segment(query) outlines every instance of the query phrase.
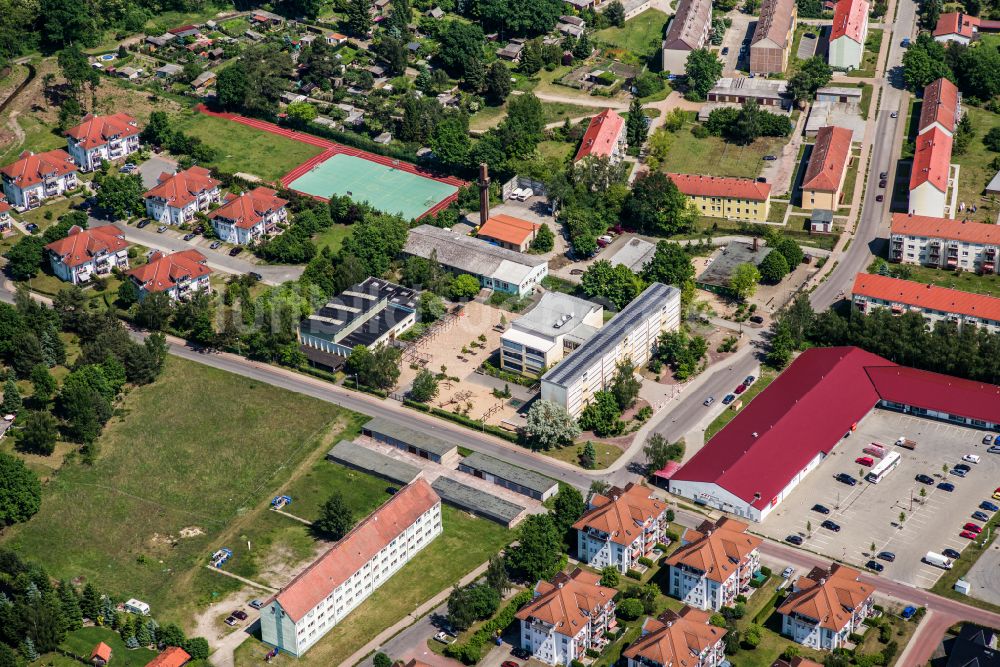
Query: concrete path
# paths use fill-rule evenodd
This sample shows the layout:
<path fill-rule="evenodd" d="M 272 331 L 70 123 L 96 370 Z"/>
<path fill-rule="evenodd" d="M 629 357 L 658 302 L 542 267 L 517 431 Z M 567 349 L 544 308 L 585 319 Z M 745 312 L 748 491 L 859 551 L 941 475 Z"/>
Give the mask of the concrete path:
<path fill-rule="evenodd" d="M 206 568 L 219 574 L 227 576 L 259 589 L 267 591 L 273 594 L 278 592 L 278 589 L 254 581 L 224 570 L 207 565 L 205 565 Z"/>

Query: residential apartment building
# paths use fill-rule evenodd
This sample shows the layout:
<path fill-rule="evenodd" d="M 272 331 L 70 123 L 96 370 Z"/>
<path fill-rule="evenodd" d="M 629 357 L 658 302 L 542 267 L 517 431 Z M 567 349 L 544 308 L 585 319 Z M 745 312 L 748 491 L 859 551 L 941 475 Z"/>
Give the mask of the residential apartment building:
<path fill-rule="evenodd" d="M 27 151 L 21 153 L 18 160 L 0 170 L 3 182 L 3 192 L 8 202 L 20 211 L 37 207 L 47 198 L 59 195 L 68 190 L 73 190 L 79 186 L 77 175 L 78 168 L 69 154 L 61 148 L 37 154 Z"/>
<path fill-rule="evenodd" d="M 626 130 L 624 119 L 612 109 L 605 109 L 591 119 L 574 160 L 575 162 L 590 156 L 607 158 L 611 163 L 616 164 L 620 162 L 624 156 L 627 149 Z"/>
<path fill-rule="evenodd" d="M 199 166 L 195 166 L 172 175 L 164 173 L 158 177 L 158 184 L 143 195 L 145 201 L 147 216 L 158 222 L 178 225 L 193 220 L 196 212 L 208 212 L 212 204 L 221 203 L 220 181 L 211 177 L 208 169 Z"/>
<path fill-rule="evenodd" d="M 668 26 L 662 46 L 662 71 L 678 75 L 685 73 L 687 58 L 692 51 L 702 48 L 706 44 L 711 28 L 712 9 L 710 0 L 679 0 L 675 13 Z"/>
<path fill-rule="evenodd" d="M 75 284 L 85 283 L 95 276 L 109 275 L 113 269 L 127 270 L 129 268 L 128 249 L 129 245 L 120 229 L 112 224 L 87 230 L 75 225 L 70 228 L 66 237 L 45 246 L 53 272 L 61 280 Z"/>
<path fill-rule="evenodd" d="M 588 503 L 587 511 L 572 527 L 577 531 L 579 560 L 597 569 L 613 566 L 623 573 L 638 566 L 638 559 L 649 555 L 657 543 L 664 542 L 667 524 L 666 517 L 666 502 L 657 499 L 644 487 L 629 483 L 624 488 L 612 487 L 604 494 L 593 494 Z"/>
<path fill-rule="evenodd" d="M 500 360 L 502 369 L 527 376 L 539 376 L 587 341 L 603 326 L 603 307 L 598 304 L 573 296 L 556 292 L 546 292 L 535 306 L 528 312 L 511 322 L 509 328 L 501 334 Z"/>
<path fill-rule="evenodd" d="M 919 312 L 930 327 L 942 320 L 963 326 L 967 324 L 984 328 L 993 333 L 1000 333 L 1000 298 L 983 295 L 879 275 L 858 273 L 852 289 L 852 302 L 862 312 L 870 313 L 879 308 L 887 308 L 894 314 L 902 314 L 906 312 Z"/>
<path fill-rule="evenodd" d="M 862 623 L 872 612 L 875 588 L 859 581 L 859 572 L 855 569 L 835 563 L 827 570 L 816 567 L 807 575 L 796 580 L 792 587 L 792 591 L 776 610 L 782 617 L 782 633 L 798 643 L 820 650 L 831 650 L 842 647 L 851 633 L 864 631 Z"/>
<path fill-rule="evenodd" d="M 439 535 L 442 530 L 441 500 L 424 478 L 418 477 L 399 491 L 355 527 L 267 602 L 260 612 L 261 635 L 262 641 L 294 656 L 301 656 L 322 637 Z"/>
<path fill-rule="evenodd" d="M 604 389 L 611 382 L 619 362 L 628 360 L 637 367 L 644 366 L 661 332 L 676 330 L 680 323 L 680 289 L 654 282 L 609 321 L 595 334 L 563 360 L 541 377 L 541 397 L 566 408 L 574 417 L 578 417 L 595 393 Z"/>
<path fill-rule="evenodd" d="M 276 190 L 261 186 L 237 196 L 230 196 L 223 205 L 208 215 L 216 235 L 223 241 L 238 245 L 255 243 L 281 232 L 280 226 L 288 220 L 286 208 L 288 201 L 278 197 Z"/>
<path fill-rule="evenodd" d="M 926 86 L 923 93 L 918 129 L 918 136 L 936 127 L 948 135 L 953 137 L 962 114 L 961 94 L 956 85 L 946 78 L 941 78 Z"/>
<path fill-rule="evenodd" d="M 951 167 L 950 162 L 953 144 L 953 136 L 961 116 L 960 94 L 954 84 L 942 77 L 925 87 L 909 187 L 909 212 L 916 215 L 953 217 L 954 213 L 948 205 L 948 195 Z"/>
<path fill-rule="evenodd" d="M 797 6 L 795 0 L 764 0 L 761 6 L 760 13 L 750 44 L 750 72 L 760 75 L 783 73 L 787 67 L 788 57 L 793 41 L 797 15 Z"/>
<path fill-rule="evenodd" d="M 480 227 L 477 233 L 477 237 L 487 242 L 502 248 L 519 252 L 527 252 L 542 224 L 517 218 L 503 214 L 497 214 L 489 217 L 485 224 Z"/>
<path fill-rule="evenodd" d="M 835 6 L 829 44 L 828 59 L 829 65 L 836 69 L 851 70 L 861 68 L 866 40 L 868 33 L 870 6 L 869 0 L 838 0 Z"/>
<path fill-rule="evenodd" d="M 152 252 L 147 263 L 128 272 L 129 277 L 137 288 L 140 300 L 149 294 L 163 292 L 175 300 L 184 299 L 199 292 L 211 292 L 210 280 L 211 270 L 207 265 L 207 258 L 196 250 L 190 249 L 166 255 L 159 251 Z"/>
<path fill-rule="evenodd" d="M 13 228 L 12 218 L 10 213 L 11 205 L 6 200 L 4 196 L 0 193 L 0 236 L 9 233 Z"/>
<path fill-rule="evenodd" d="M 141 130 L 136 119 L 124 113 L 118 113 L 107 116 L 98 116 L 90 114 L 84 116 L 82 123 L 66 131 L 69 154 L 82 171 L 87 172 L 99 169 L 103 160 L 113 162 L 124 158 L 140 149 L 139 135 Z"/>
<path fill-rule="evenodd" d="M 567 665 L 576 660 L 582 660 L 589 648 L 600 650 L 607 641 L 604 637 L 605 633 L 616 626 L 614 597 L 618 590 L 599 585 L 600 576 L 577 568 L 569 574 L 558 573 L 551 582 L 539 581 L 534 590 L 535 598 L 516 613 L 516 617 L 520 622 L 520 645 L 536 659 L 551 665 Z"/>
<path fill-rule="evenodd" d="M 681 540 L 681 545 L 666 561 L 668 568 L 668 594 L 698 609 L 717 611 L 723 607 L 735 605 L 735 597 L 741 594 L 749 595 L 753 590 L 749 585 L 754 573 L 759 569 L 759 548 L 762 540 L 748 533 L 748 524 L 724 517 L 714 523 L 706 520 L 696 530 L 686 529 Z"/>
<path fill-rule="evenodd" d="M 851 161 L 852 131 L 846 127 L 826 126 L 819 129 L 815 141 L 801 186 L 802 194 L 802 208 L 809 210 L 817 208 L 836 211 L 839 206 L 847 172 Z"/>
<path fill-rule="evenodd" d="M 647 618 L 642 627 L 641 636 L 625 649 L 623 656 L 627 661 L 627 667 L 717 667 L 725 661 L 723 637 L 727 634 L 727 629 L 716 627 L 710 623 L 710 613 L 686 606 L 678 612 L 669 610 L 656 618 Z"/>
<path fill-rule="evenodd" d="M 890 261 L 943 268 L 958 269 L 980 273 L 996 273 L 998 269 L 997 257 L 1000 246 L 1000 226 L 984 223 L 958 221 L 946 218 L 895 213 L 891 220 L 889 257 Z"/>
<path fill-rule="evenodd" d="M 711 217 L 759 222 L 767 221 L 770 209 L 770 184 L 751 179 L 708 176 L 670 173 L 668 176 L 683 194 L 689 198 L 702 215 Z"/>

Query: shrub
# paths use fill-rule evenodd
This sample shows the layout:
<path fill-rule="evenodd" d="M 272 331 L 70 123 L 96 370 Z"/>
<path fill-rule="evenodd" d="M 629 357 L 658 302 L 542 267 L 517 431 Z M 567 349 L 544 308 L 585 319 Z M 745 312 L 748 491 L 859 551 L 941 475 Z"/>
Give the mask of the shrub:
<path fill-rule="evenodd" d="M 586 667 L 584 663 L 579 660 L 573 659 L 570 664 L 570 667 Z"/>
<path fill-rule="evenodd" d="M 772 570 L 766 566 L 762 566 L 759 571 L 766 577 L 768 578 L 772 576 Z"/>
<path fill-rule="evenodd" d="M 654 567 L 655 564 L 654 561 L 646 557 L 641 557 L 638 559 L 638 563 L 648 568 Z"/>
<path fill-rule="evenodd" d="M 665 520 L 668 522 L 673 522 L 675 519 L 675 514 L 674 510 L 670 509 L 667 509 L 665 513 Z"/>
<path fill-rule="evenodd" d="M 533 598 L 533 591 L 527 590 L 517 594 L 493 618 L 486 622 L 463 644 L 453 643 L 447 646 L 444 651 L 446 656 L 456 659 L 467 665 L 473 665 L 481 659 L 483 648 L 489 640 L 513 622 L 515 615 L 519 608 L 528 602 Z"/>
<path fill-rule="evenodd" d="M 617 568 L 613 566 L 607 566 L 602 569 L 602 574 L 599 585 L 611 588 L 616 587 L 620 582 L 620 574 Z"/>
<path fill-rule="evenodd" d="M 696 124 L 691 128 L 691 132 L 694 137 L 700 139 L 706 139 L 710 134 L 707 128 L 706 128 L 701 124 Z"/>
<path fill-rule="evenodd" d="M 633 579 L 637 580 L 641 579 L 641 574 L 633 569 L 629 569 L 626 573 L 626 576 Z"/>
<path fill-rule="evenodd" d="M 592 648 L 589 648 L 585 650 L 586 657 L 597 658 L 600 656 L 600 651 Z"/>
<path fill-rule="evenodd" d="M 800 653 L 800 648 L 796 645 L 788 645 L 781 654 L 781 658 L 787 661 L 791 661 L 793 658 L 797 657 Z"/>
<path fill-rule="evenodd" d="M 864 640 L 863 634 L 854 633 L 850 633 L 848 639 L 851 643 L 858 644 L 862 643 Z"/>
<path fill-rule="evenodd" d="M 667 545 L 660 542 L 657 542 L 654 547 L 656 549 L 664 552 L 668 549 Z"/>
<path fill-rule="evenodd" d="M 725 628 L 727 624 L 725 617 L 719 613 L 714 613 L 710 618 L 709 623 L 716 627 Z"/>

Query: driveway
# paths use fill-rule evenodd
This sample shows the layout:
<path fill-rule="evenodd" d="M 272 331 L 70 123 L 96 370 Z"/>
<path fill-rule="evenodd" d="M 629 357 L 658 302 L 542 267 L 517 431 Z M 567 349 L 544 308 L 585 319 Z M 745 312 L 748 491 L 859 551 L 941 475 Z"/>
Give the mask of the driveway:
<path fill-rule="evenodd" d="M 720 56 L 724 62 L 723 76 L 735 76 L 739 74 L 740 64 L 743 64 L 743 69 L 747 69 L 749 65 L 749 50 L 744 55 L 743 62 L 740 63 L 740 49 L 744 42 L 749 43 L 756 25 L 756 18 L 739 10 L 735 10 L 726 15 L 732 20 L 732 25 L 726 32 L 720 50 Z M 721 50 L 728 47 L 728 55 L 722 56 Z"/>
<path fill-rule="evenodd" d="M 150 189 L 157 185 L 157 179 L 161 173 L 174 173 L 177 169 L 177 162 L 166 157 L 155 155 L 138 166 L 138 171 L 142 179 L 143 185 L 146 189 Z"/>

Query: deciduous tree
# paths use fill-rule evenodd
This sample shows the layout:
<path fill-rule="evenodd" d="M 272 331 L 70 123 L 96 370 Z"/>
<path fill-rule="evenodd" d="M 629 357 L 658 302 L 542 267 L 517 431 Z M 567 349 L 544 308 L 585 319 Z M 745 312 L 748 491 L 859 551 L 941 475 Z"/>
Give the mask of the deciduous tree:
<path fill-rule="evenodd" d="M 746 300 L 753 296 L 761 279 L 761 275 L 757 267 L 750 263 L 742 263 L 735 267 L 731 275 L 729 286 L 735 295 L 741 300 Z"/>
<path fill-rule="evenodd" d="M 27 468 L 22 460 L 0 451 L 0 524 L 4 526 L 26 521 L 38 511 L 41 501 L 41 490 L 40 483 L 35 473 Z"/>
<path fill-rule="evenodd" d="M 708 93 L 720 77 L 723 69 L 723 64 L 714 53 L 707 49 L 703 48 L 691 51 L 686 61 L 685 72 L 688 90 L 685 97 L 694 101 L 702 101 L 706 99 Z"/>
<path fill-rule="evenodd" d="M 558 570 L 563 556 L 561 536 L 553 519 L 547 514 L 535 514 L 525 518 L 518 529 L 518 543 L 508 551 L 508 565 L 517 573 L 529 581 L 546 580 L 554 576 Z"/>
<path fill-rule="evenodd" d="M 351 510 L 344 500 L 341 494 L 338 490 L 330 496 L 320 509 L 320 516 L 312 525 L 312 529 L 326 539 L 339 540 L 354 527 L 354 518 Z"/>
<path fill-rule="evenodd" d="M 425 403 L 433 399 L 438 393 L 438 381 L 432 372 L 422 368 L 417 374 L 413 382 L 412 387 L 409 393 L 411 399 L 416 401 Z"/>
<path fill-rule="evenodd" d="M 525 437 L 531 449 L 540 449 L 545 450 L 570 444 L 580 433 L 579 426 L 565 408 L 553 402 L 541 399 L 534 402 L 528 412 L 525 429 Z"/>
<path fill-rule="evenodd" d="M 579 419 L 581 429 L 593 431 L 598 437 L 605 437 L 619 435 L 624 428 L 624 423 L 620 418 L 621 413 L 613 395 L 608 391 L 600 391 L 595 393 L 590 403 L 584 408 Z"/>

